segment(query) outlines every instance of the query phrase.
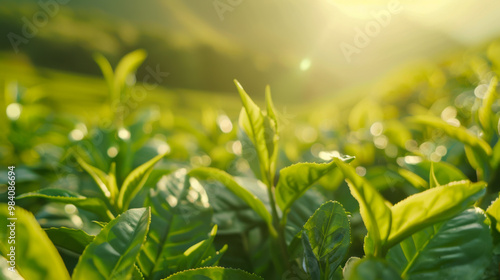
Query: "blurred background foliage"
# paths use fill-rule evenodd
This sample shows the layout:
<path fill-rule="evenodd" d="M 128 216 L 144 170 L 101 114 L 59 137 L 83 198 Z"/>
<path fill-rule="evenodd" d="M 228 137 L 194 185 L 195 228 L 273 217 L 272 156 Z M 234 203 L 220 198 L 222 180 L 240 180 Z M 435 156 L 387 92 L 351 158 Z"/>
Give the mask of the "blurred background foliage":
<path fill-rule="evenodd" d="M 489 127 L 485 127 L 478 114 L 488 89 L 500 74 L 499 3 L 492 1 L 431 2 L 401 1 L 402 13 L 392 16 L 390 23 L 349 63 L 338 46 L 343 42 L 352 43 L 357 28 L 372 20 L 371 12 L 385 9 L 388 2 L 378 1 L 362 6 L 356 1 L 240 1 L 221 17 L 215 6 L 218 1 L 84 1 L 73 1 L 57 6 L 58 10 L 27 44 L 19 44 L 19 52 L 15 52 L 7 36 L 12 32 L 22 35 L 23 17 L 30 19 L 41 9 L 37 1 L 3 0 L 0 9 L 0 123 L 0 166 L 16 165 L 18 194 L 49 187 L 64 188 L 90 196 L 98 194 L 96 186 L 71 155 L 75 151 L 93 165 L 105 171 L 117 162 L 117 179 L 120 183 L 130 171 L 159 153 L 170 153 L 155 169 L 147 184 L 153 187 L 161 176 L 179 168 L 210 166 L 220 168 L 236 176 L 251 177 L 249 158 L 237 133 L 237 119 L 241 105 L 232 81 L 236 77 L 257 102 L 263 105 L 264 85 L 270 84 L 278 111 L 281 130 L 279 168 L 298 162 L 327 162 L 333 155 L 344 154 L 357 156 L 352 165 L 393 203 L 426 188 L 431 160 L 440 182 L 463 178 L 478 179 L 477 167 L 471 166 L 464 151 L 464 144 L 447 136 L 443 131 L 409 122 L 407 117 L 424 115 L 435 116 L 454 126 L 463 126 L 493 147 L 498 141 L 500 103 L 497 95 L 491 105 Z M 265 225 L 259 218 L 242 211 L 237 228 L 224 227 L 225 216 L 215 215 L 220 228 L 220 244 L 231 243 L 222 263 L 264 273 L 259 232 Z M 339 171 L 324 177 L 295 207 L 290 221 L 299 227 L 325 199 L 339 200 L 352 214 L 353 240 L 352 255 L 362 255 L 361 240 L 365 233 L 357 208 Z M 66 226 L 96 232 L 92 214 L 69 206 L 32 199 L 19 201 L 20 205 L 34 212 L 43 227 Z M 132 52 L 129 58 L 138 62 L 124 77 L 119 100 L 114 104 L 109 82 L 95 61 L 97 52 L 107 58 L 114 70 L 123 57 Z M 218 193 L 216 213 L 241 206 L 230 193 Z M 0 185 L 0 202 L 6 202 L 6 185 Z M 258 190 L 256 180 L 245 178 L 248 188 Z M 250 251 L 251 261 L 239 256 L 240 249 Z M 2 184 L 6 180 L 6 171 L 0 174 Z M 249 239 L 240 239 L 244 232 Z"/>

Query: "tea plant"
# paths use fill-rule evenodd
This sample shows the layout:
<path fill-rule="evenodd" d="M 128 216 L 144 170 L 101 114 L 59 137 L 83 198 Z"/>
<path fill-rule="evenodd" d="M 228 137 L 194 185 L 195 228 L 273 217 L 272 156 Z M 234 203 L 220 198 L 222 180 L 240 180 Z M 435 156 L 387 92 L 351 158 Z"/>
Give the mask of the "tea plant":
<path fill-rule="evenodd" d="M 406 105 L 389 102 L 381 96 L 357 102 L 352 110 L 317 109 L 307 117 L 307 123 L 285 125 L 271 98 L 270 88 L 266 88 L 263 110 L 252 100 L 239 83 L 235 81 L 243 107 L 239 113 L 238 129 L 234 129 L 227 116 L 210 108 L 203 111 L 201 124 L 171 113 L 137 112 L 126 106 L 133 88 L 129 80 L 147 56 L 140 50 L 127 55 L 114 70 L 104 56 L 95 56 L 109 88 L 108 102 L 95 113 L 102 121 L 80 137 L 71 137 L 72 128 L 86 130 L 83 121 L 73 120 L 59 129 L 65 141 L 51 138 L 39 131 L 26 130 L 26 137 L 48 138 L 44 143 L 60 144 L 67 151 L 51 158 L 65 164 L 74 181 L 63 184 L 48 178 L 36 183 L 45 173 L 44 168 L 33 166 L 24 155 L 15 159 L 26 164 L 18 169 L 38 175 L 28 183 L 19 181 L 17 202 L 16 213 L 15 272 L 9 270 L 12 250 L 6 242 L 0 242 L 0 279 L 263 279 L 492 279 L 499 278 L 500 204 L 499 192 L 500 144 L 499 110 L 496 60 L 491 59 L 491 72 L 466 64 L 475 71 L 454 72 L 443 66 L 437 69 L 447 73 L 451 89 L 440 91 L 426 78 L 412 82 L 408 97 L 401 97 Z M 453 102 L 453 87 L 461 81 L 460 90 L 470 89 L 475 74 L 480 78 L 484 92 L 477 93 L 473 102 L 458 106 L 453 117 L 448 119 L 445 109 L 439 119 L 430 108 Z M 11 119 L 8 133 L 13 140 L 11 146 L 22 155 L 32 154 L 39 147 L 35 140 L 26 141 L 17 136 L 16 126 L 28 127 L 33 121 L 23 117 L 18 120 Z M 317 143 L 299 139 L 304 134 L 300 125 L 304 125 L 306 134 L 316 132 Z M 440 143 L 439 160 L 426 150 L 433 142 Z M 9 216 L 7 204 L 0 204 L 0 219 L 5 222 Z M 2 221 L 0 239 L 8 240 L 10 232 Z M 33 106 L 22 95 L 17 104 Z M 402 107 L 397 118 L 392 116 L 394 106 Z M 226 125 L 223 130 L 218 120 L 223 118 Z M 51 130 L 58 122 L 50 122 Z"/>

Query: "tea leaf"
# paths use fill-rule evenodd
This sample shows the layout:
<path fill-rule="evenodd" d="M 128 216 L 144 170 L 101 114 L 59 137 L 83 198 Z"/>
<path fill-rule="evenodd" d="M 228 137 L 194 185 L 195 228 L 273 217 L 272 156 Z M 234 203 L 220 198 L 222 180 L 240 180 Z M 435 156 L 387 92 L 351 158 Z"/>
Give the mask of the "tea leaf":
<path fill-rule="evenodd" d="M 469 207 L 479 198 L 484 195 L 486 185 L 484 182 L 472 183 L 469 181 L 459 181 L 436 187 L 411 196 L 396 204 L 391 208 L 392 214 L 392 224 L 388 244 L 388 249 L 412 234 L 432 224 L 451 218 Z"/>
<path fill-rule="evenodd" d="M 218 267 L 207 267 L 203 268 L 200 268 L 188 270 L 183 271 L 170 276 L 164 280 L 179 280 L 200 279 L 223 280 L 236 280 L 234 279 L 243 280 L 262 280 L 263 278 L 254 274 L 251 274 L 245 271 L 238 269 Z"/>
<path fill-rule="evenodd" d="M 440 185 L 436 177 L 434 169 L 434 165 L 433 162 L 431 162 L 430 175 L 429 174 L 430 182 L 429 184 L 430 188 L 434 188 Z"/>
<path fill-rule="evenodd" d="M 107 174 L 101 170 L 89 164 L 79 156 L 75 154 L 76 159 L 79 164 L 92 178 L 96 183 L 105 197 L 111 198 L 115 196 L 117 192 L 116 188 L 112 190 L 108 187 L 109 179 Z"/>
<path fill-rule="evenodd" d="M 120 100 L 122 91 L 125 84 L 126 79 L 128 75 L 136 71 L 136 70 L 143 62 L 146 58 L 147 54 L 146 51 L 139 49 L 127 54 L 121 59 L 116 68 L 114 74 L 113 91 L 112 100 Z"/>
<path fill-rule="evenodd" d="M 191 268 L 196 268 L 201 267 L 202 263 L 208 258 L 220 254 L 219 252 L 215 252 L 215 250 L 213 247 L 213 243 L 215 236 L 217 232 L 217 224 L 212 229 L 212 230 L 209 234 L 208 239 L 203 240 L 187 249 L 184 253 L 184 256 L 179 264 L 178 269 L 183 270 Z"/>
<path fill-rule="evenodd" d="M 397 268 L 404 279 L 481 279 L 484 270 L 488 266 L 492 256 L 492 239 L 489 233 L 489 228 L 486 216 L 482 210 L 476 208 L 467 210 L 449 220 L 432 225 L 417 232 L 389 250 L 387 260 Z"/>
<path fill-rule="evenodd" d="M 151 220 L 151 211 L 148 207 L 147 208 L 131 209 L 125 212 L 107 224 L 95 238 L 93 242 L 85 249 L 73 273 L 73 280 L 88 279 L 130 279 L 134 269 L 134 264 L 144 242 L 146 237 Z"/>
<path fill-rule="evenodd" d="M 386 203 L 385 199 L 363 178 L 356 174 L 354 168 L 343 162 L 339 158 L 334 158 L 334 161 L 345 176 L 352 194 L 360 204 L 360 212 L 368 232 L 368 238 L 373 241 L 373 251 L 371 251 L 371 246 L 365 246 L 365 253 L 368 255 L 377 255 L 382 253 L 382 247 L 386 242 L 389 236 L 391 228 L 391 210 Z"/>
<path fill-rule="evenodd" d="M 284 216 L 293 203 L 297 199 L 315 183 L 325 175 L 327 174 L 338 166 L 333 161 L 329 163 L 299 163 L 283 168 L 280 172 L 279 180 L 275 192 L 277 205 L 282 209 Z M 355 158 L 351 157 L 346 157 L 341 159 L 343 162 L 350 162 Z"/>
<path fill-rule="evenodd" d="M 321 278 L 321 271 L 319 262 L 317 256 L 314 254 L 312 246 L 310 243 L 309 238 L 306 232 L 304 231 L 303 230 L 301 239 L 302 241 L 302 246 L 304 250 L 304 262 L 307 269 L 307 273 L 308 273 L 312 280 L 320 280 Z"/>
<path fill-rule="evenodd" d="M 235 80 L 235 84 L 239 92 L 243 104 L 243 108 L 240 114 L 239 122 L 241 127 L 252 141 L 256 150 L 260 165 L 261 175 L 263 180 L 268 186 L 272 183 L 272 179 L 274 171 L 270 170 L 271 164 L 271 159 L 275 150 L 276 134 L 275 128 L 268 116 L 264 116 L 261 110 L 248 95 L 239 83 Z"/>
<path fill-rule="evenodd" d="M 98 215 L 103 219 L 108 220 L 114 217 L 110 211 L 109 211 L 105 202 L 98 198 L 89 198 L 67 190 L 62 189 L 50 188 L 46 188 L 39 191 L 28 193 L 23 194 L 17 197 L 17 199 L 36 198 L 46 199 L 54 202 L 58 202 L 72 204 L 82 209 L 87 210 L 94 213 Z"/>
<path fill-rule="evenodd" d="M 402 279 L 394 268 L 389 264 L 385 260 L 372 257 L 366 257 L 352 264 L 352 267 L 349 268 L 348 273 L 344 273 L 345 280 L 400 280 Z"/>
<path fill-rule="evenodd" d="M 491 155 L 492 150 L 488 143 L 482 139 L 476 136 L 470 132 L 463 126 L 457 127 L 451 125 L 441 119 L 437 117 L 425 115 L 410 117 L 408 121 L 421 124 L 436 128 L 441 129 L 449 136 L 456 139 L 464 144 L 469 146 L 476 150 L 479 150 L 483 152 L 487 155 Z"/>
<path fill-rule="evenodd" d="M 496 76 L 491 79 L 488 88 L 483 98 L 481 106 L 478 111 L 478 115 L 480 123 L 486 133 L 486 134 L 490 135 L 495 134 L 495 128 L 496 122 L 495 124 L 494 119 L 495 114 L 492 110 L 492 107 L 497 98 L 496 88 L 498 83 L 497 77 Z"/>
<path fill-rule="evenodd" d="M 1 255 L 8 258 L 12 255 L 11 246 L 15 246 L 14 255 L 17 272 L 26 279 L 33 280 L 59 279 L 64 280 L 69 280 L 70 278 L 63 261 L 60 256 L 57 250 L 48 237 L 44 232 L 33 215 L 29 212 L 16 205 L 15 216 L 16 220 L 7 220 L 13 218 L 7 204 L 0 204 L 0 241 L 0 251 Z M 8 242 L 11 231 L 16 232 L 15 237 L 15 243 Z"/>
<path fill-rule="evenodd" d="M 85 248 L 94 240 L 95 236 L 90 235 L 82 230 L 63 227 L 58 228 L 48 228 L 44 231 L 56 247 L 63 248 L 77 254 L 82 254 Z"/>
<path fill-rule="evenodd" d="M 207 194 L 203 188 L 197 180 L 189 177 L 183 168 L 173 173 L 162 177 L 159 181 L 156 188 L 150 190 L 144 205 L 151 207 L 152 219 L 146 242 L 142 249 L 137 262 L 146 279 L 157 280 L 162 279 L 171 274 L 179 271 L 178 267 L 184 257 L 184 253 L 192 246 L 206 239 L 211 229 L 212 211 L 209 207 Z"/>
<path fill-rule="evenodd" d="M 302 240 L 307 236 L 307 242 L 311 248 L 313 255 L 319 264 L 321 273 L 325 279 L 333 279 L 336 270 L 345 257 L 348 251 L 350 243 L 350 227 L 347 215 L 341 204 L 331 201 L 322 205 L 310 218 L 303 227 Z"/>
<path fill-rule="evenodd" d="M 225 186 L 234 194 L 240 198 L 258 214 L 267 224 L 270 230 L 274 230 L 274 226 L 272 224 L 272 219 L 271 215 L 268 211 L 263 203 L 253 194 L 246 189 L 241 186 L 236 182 L 232 176 L 225 172 L 214 168 L 204 167 L 200 167 L 190 171 L 189 174 L 193 176 L 203 180 L 210 179 L 216 180 L 220 182 Z"/>
<path fill-rule="evenodd" d="M 140 190 L 144 185 L 147 180 L 153 169 L 155 164 L 159 162 L 161 159 L 167 155 L 167 153 L 158 155 L 135 169 L 126 177 L 120 190 L 117 204 L 119 209 L 123 211 L 127 209 L 130 203 L 134 197 Z"/>

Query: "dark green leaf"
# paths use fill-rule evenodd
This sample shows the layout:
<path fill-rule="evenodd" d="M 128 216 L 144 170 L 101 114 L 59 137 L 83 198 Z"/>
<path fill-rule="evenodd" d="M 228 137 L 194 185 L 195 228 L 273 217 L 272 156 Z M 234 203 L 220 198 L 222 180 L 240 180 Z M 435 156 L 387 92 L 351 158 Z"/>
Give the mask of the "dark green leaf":
<path fill-rule="evenodd" d="M 218 267 L 209 267 L 205 268 L 199 268 L 180 272 L 170 276 L 165 280 L 261 280 L 264 279 L 254 274 L 251 274 L 245 271 L 237 269 Z"/>
<path fill-rule="evenodd" d="M 330 201 L 320 206 L 303 227 L 302 238 L 306 235 L 315 257 L 319 263 L 320 269 L 325 279 L 333 279 L 335 271 L 347 254 L 350 244 L 350 227 L 347 215 L 341 204 Z"/>
<path fill-rule="evenodd" d="M 206 167 L 200 167 L 190 171 L 189 175 L 202 179 L 211 179 L 216 180 L 220 182 L 228 188 L 234 194 L 240 198 L 248 204 L 258 215 L 264 219 L 269 226 L 270 230 L 274 230 L 274 226 L 272 224 L 272 219 L 270 214 L 267 210 L 264 204 L 253 194 L 238 184 L 231 175 L 225 172 L 218 169 Z"/>
<path fill-rule="evenodd" d="M 96 237 L 92 243 L 85 249 L 73 273 L 73 280 L 94 279 L 92 280 L 109 279 L 131 279 L 134 268 L 134 264 L 144 242 L 147 234 L 151 219 L 151 211 L 147 208 L 129 209 L 106 225 Z"/>
<path fill-rule="evenodd" d="M 403 279 L 415 280 L 420 279 L 481 279 L 483 273 L 491 259 L 493 246 L 487 219 L 482 210 L 477 208 L 467 210 L 449 220 L 428 227 L 412 235 L 388 251 L 387 260 L 399 270 Z"/>
<path fill-rule="evenodd" d="M 88 198 L 67 190 L 62 189 L 50 188 L 46 188 L 37 192 L 27 193 L 19 196 L 18 199 L 33 198 L 40 198 L 49 200 L 54 202 L 58 202 L 72 204 L 78 207 L 92 212 L 97 214 L 104 219 L 109 220 L 112 216 L 105 203 L 101 199 L 97 198 Z"/>
<path fill-rule="evenodd" d="M 45 232 L 51 240 L 56 247 L 63 248 L 77 254 L 82 254 L 87 245 L 88 245 L 94 240 L 95 236 L 90 235 L 82 230 L 62 227 L 58 228 L 51 228 L 45 229 Z"/>
<path fill-rule="evenodd" d="M 316 255 L 313 251 L 313 249 L 306 231 L 303 231 L 301 241 L 302 239 L 302 244 L 304 251 L 304 262 L 307 269 L 307 273 L 308 273 L 312 280 L 320 280 L 321 278 L 321 271 L 319 262 Z"/>
<path fill-rule="evenodd" d="M 145 203 L 146 206 L 150 206 L 152 210 L 152 221 L 146 242 L 143 247 L 138 260 L 138 264 L 146 279 L 159 280 L 179 271 L 178 266 L 184 257 L 184 252 L 197 243 L 206 239 L 211 229 L 212 211 L 209 206 L 206 192 L 197 180 L 188 176 L 185 169 L 181 169 L 173 173 L 162 177 L 155 188 L 151 189 Z"/>
<path fill-rule="evenodd" d="M 240 234 L 260 225 L 265 224 L 265 221 L 243 200 L 237 196 L 221 183 L 213 180 L 204 180 L 202 184 L 208 195 L 210 204 L 214 212 L 213 219 L 213 223 L 218 225 L 218 234 Z M 244 177 L 246 178 L 239 178 L 235 177 L 235 180 L 243 187 L 248 190 L 253 194 L 268 208 L 269 204 L 266 187 L 259 181 L 254 178 Z M 310 215 L 299 225 L 302 226 Z"/>

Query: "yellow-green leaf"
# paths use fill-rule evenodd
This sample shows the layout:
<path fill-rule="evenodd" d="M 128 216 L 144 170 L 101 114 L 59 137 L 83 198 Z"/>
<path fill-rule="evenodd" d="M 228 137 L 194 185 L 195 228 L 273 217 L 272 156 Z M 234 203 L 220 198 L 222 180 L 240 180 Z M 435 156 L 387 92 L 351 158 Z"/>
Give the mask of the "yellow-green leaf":
<path fill-rule="evenodd" d="M 153 169 L 155 164 L 168 154 L 166 153 L 160 154 L 133 170 L 125 179 L 123 183 L 119 192 L 118 203 L 118 208 L 123 211 L 128 209 L 130 203 L 134 197 L 144 185 Z"/>
<path fill-rule="evenodd" d="M 14 216 L 10 215 L 10 211 L 7 204 L 0 204 L 0 254 L 9 260 L 11 252 L 11 246 L 15 246 L 15 256 L 16 268 L 19 274 L 26 279 L 33 280 L 41 280 L 54 279 L 69 280 L 70 278 L 63 261 L 57 250 L 31 213 L 16 205 Z M 11 233 L 11 229 L 14 229 L 15 235 L 15 244 L 8 242 Z M 8 218 L 16 218 L 16 220 L 8 220 Z M 15 228 L 7 226 L 14 224 Z"/>
<path fill-rule="evenodd" d="M 271 163 L 271 158 L 275 149 L 275 136 L 276 134 L 275 129 L 271 123 L 272 120 L 263 114 L 261 110 L 248 95 L 239 83 L 235 80 L 235 84 L 239 92 L 243 104 L 243 108 L 240 114 L 239 123 L 241 127 L 254 145 L 259 161 L 262 179 L 266 185 L 270 185 L 272 182 L 272 173 L 275 173 L 270 169 Z"/>
<path fill-rule="evenodd" d="M 451 218 L 469 207 L 479 198 L 485 193 L 486 183 L 482 182 L 475 183 L 464 181 L 453 182 L 446 185 L 436 187 L 411 196 L 396 204 L 391 208 L 392 214 L 392 224 L 387 249 L 400 242 L 405 238 L 429 225 Z"/>
<path fill-rule="evenodd" d="M 497 98 L 496 89 L 498 82 L 497 77 L 493 77 L 484 96 L 481 106 L 478 111 L 478 115 L 480 123 L 485 131 L 488 135 L 495 134 L 495 124 L 492 118 L 495 114 L 492 111 L 492 106 Z"/>
<path fill-rule="evenodd" d="M 337 166 L 333 161 L 329 163 L 299 163 L 284 168 L 280 170 L 280 175 L 275 192 L 277 204 L 286 215 L 286 212 L 297 199 L 315 183 L 324 176 L 336 168 Z M 340 159 L 345 162 L 349 162 L 353 160 L 353 156 Z"/>
<path fill-rule="evenodd" d="M 382 248 L 386 242 L 389 236 L 391 228 L 391 211 L 385 200 L 368 181 L 356 174 L 354 168 L 345 163 L 340 158 L 334 158 L 334 161 L 343 173 L 347 181 L 352 194 L 358 202 L 360 206 L 360 213 L 368 232 L 369 237 L 373 243 L 373 253 L 371 249 L 364 253 L 368 255 L 377 255 L 382 253 Z M 372 247 L 370 246 L 365 248 L 365 250 Z"/>

